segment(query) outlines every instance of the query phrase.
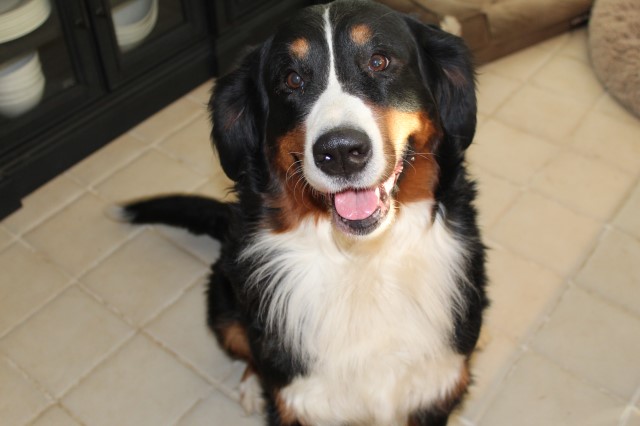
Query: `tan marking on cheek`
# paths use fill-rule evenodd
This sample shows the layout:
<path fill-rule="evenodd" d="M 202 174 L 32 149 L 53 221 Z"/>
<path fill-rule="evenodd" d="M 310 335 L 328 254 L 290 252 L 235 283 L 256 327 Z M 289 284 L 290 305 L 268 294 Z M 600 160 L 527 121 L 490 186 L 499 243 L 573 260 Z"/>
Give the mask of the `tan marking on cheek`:
<path fill-rule="evenodd" d="M 409 113 L 391 109 L 386 112 L 386 126 L 388 130 L 388 134 L 390 141 L 393 145 L 396 156 L 400 156 L 404 152 L 410 136 L 419 133 L 423 131 L 423 119 L 419 113 Z"/>
<path fill-rule="evenodd" d="M 267 205 L 274 211 L 265 225 L 270 229 L 280 233 L 296 227 L 303 219 L 310 215 L 316 218 L 329 215 L 322 195 L 315 194 L 304 178 L 301 163 L 304 158 L 304 148 L 306 133 L 302 126 L 292 130 L 278 140 L 274 161 L 281 182 L 282 192 L 277 196 L 266 200 Z"/>
<path fill-rule="evenodd" d="M 300 126 L 293 129 L 286 134 L 277 141 L 276 163 L 279 170 L 286 175 L 295 174 L 298 164 L 294 164 L 296 157 L 301 160 L 303 156 L 306 133 L 303 127 Z"/>
<path fill-rule="evenodd" d="M 405 162 L 403 175 L 398 185 L 400 190 L 397 196 L 397 200 L 402 203 L 433 198 L 438 176 L 438 166 L 432 152 L 433 137 L 436 133 L 433 123 L 424 111 L 408 112 L 392 109 L 378 111 L 377 115 L 383 119 L 380 125 L 385 137 L 385 153 L 392 149 L 397 163 L 405 152 L 410 141 L 412 142 L 414 153 L 409 164 Z"/>
<path fill-rule="evenodd" d="M 299 38 L 295 40 L 290 44 L 290 50 L 291 54 L 299 59 L 304 59 L 309 52 L 310 47 L 307 38 Z"/>
<path fill-rule="evenodd" d="M 372 35 L 371 29 L 368 25 L 364 24 L 358 24 L 353 26 L 350 33 L 352 41 L 358 45 L 363 45 L 367 43 L 371 39 Z"/>

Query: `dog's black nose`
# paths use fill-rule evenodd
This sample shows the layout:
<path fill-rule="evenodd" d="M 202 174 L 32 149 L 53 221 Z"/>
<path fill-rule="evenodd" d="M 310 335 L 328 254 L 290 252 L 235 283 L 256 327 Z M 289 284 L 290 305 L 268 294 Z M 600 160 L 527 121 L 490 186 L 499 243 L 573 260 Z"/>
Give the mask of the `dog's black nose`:
<path fill-rule="evenodd" d="M 316 166 L 326 174 L 332 176 L 341 175 L 347 177 L 362 170 L 366 165 L 372 155 L 371 142 L 366 133 L 355 129 L 347 128 L 342 128 L 329 131 L 318 138 L 313 147 L 313 155 Z"/>

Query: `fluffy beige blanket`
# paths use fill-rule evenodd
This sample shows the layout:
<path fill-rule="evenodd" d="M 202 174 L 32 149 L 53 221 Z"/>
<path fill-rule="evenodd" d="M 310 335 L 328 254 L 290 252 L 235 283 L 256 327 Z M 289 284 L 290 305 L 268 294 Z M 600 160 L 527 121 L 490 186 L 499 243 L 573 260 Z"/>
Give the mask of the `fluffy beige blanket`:
<path fill-rule="evenodd" d="M 593 9 L 589 27 L 589 43 L 591 60 L 596 73 L 605 86 L 614 97 L 637 116 L 640 117 L 640 0 L 596 0 Z"/>

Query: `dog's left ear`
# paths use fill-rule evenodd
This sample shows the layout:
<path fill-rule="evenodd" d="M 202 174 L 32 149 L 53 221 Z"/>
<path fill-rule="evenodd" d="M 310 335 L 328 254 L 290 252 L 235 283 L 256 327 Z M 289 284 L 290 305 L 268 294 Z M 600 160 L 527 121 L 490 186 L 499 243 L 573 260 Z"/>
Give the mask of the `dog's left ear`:
<path fill-rule="evenodd" d="M 269 45 L 269 41 L 251 50 L 242 60 L 238 67 L 217 81 L 209 105 L 213 125 L 212 138 L 218 153 L 221 165 L 226 175 L 233 181 L 239 181 L 251 169 L 253 161 L 259 157 L 268 107 L 264 88 L 261 79 L 261 74 L 264 55 Z"/>
<path fill-rule="evenodd" d="M 431 92 L 437 105 L 444 132 L 444 138 L 454 142 L 460 156 L 471 143 L 475 133 L 477 107 L 475 85 L 475 74 L 470 52 L 461 38 L 446 32 L 434 26 L 429 26 L 407 16 L 406 21 L 415 38 L 418 47 L 421 72 L 424 83 Z"/>

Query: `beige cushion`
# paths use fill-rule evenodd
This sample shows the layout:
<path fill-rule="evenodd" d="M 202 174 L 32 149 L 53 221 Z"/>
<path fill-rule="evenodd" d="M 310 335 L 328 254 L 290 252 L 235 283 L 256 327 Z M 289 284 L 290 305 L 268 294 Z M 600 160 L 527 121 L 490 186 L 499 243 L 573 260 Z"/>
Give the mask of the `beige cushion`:
<path fill-rule="evenodd" d="M 473 52 L 479 64 L 507 54 L 565 31 L 577 23 L 585 21 L 593 0 L 378 0 L 406 13 L 410 13 L 425 23 L 441 23 L 444 29 L 462 36 Z"/>
<path fill-rule="evenodd" d="M 411 0 L 416 4 L 422 7 L 433 11 L 442 16 L 446 15 L 450 15 L 454 16 L 460 20 L 462 20 L 471 15 L 482 13 L 483 6 L 491 4 L 492 0 Z"/>
<path fill-rule="evenodd" d="M 491 3 L 492 0 L 411 0 L 422 8 L 433 11 L 439 18 L 437 22 L 445 16 L 454 16 L 460 24 L 461 28 L 461 35 L 472 50 L 485 45 L 490 41 L 489 27 L 487 21 L 483 8 Z"/>
<path fill-rule="evenodd" d="M 491 33 L 493 37 L 500 39 L 554 25 L 561 22 L 567 22 L 589 10 L 592 0 L 493 0 L 491 4 L 484 9 L 487 15 Z"/>
<path fill-rule="evenodd" d="M 640 0 L 597 0 L 594 6 L 589 27 L 589 45 L 591 61 L 597 75 L 612 95 L 622 104 L 640 118 Z"/>

